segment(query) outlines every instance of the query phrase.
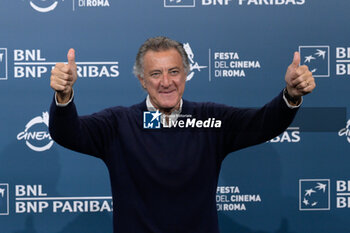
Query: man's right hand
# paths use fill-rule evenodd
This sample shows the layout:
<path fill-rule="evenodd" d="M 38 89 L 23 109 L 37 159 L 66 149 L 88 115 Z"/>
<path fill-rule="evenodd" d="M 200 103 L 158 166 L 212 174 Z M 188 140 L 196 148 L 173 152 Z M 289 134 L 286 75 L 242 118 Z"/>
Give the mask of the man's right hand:
<path fill-rule="evenodd" d="M 72 88 L 77 79 L 77 66 L 75 62 L 75 53 L 74 49 L 71 48 L 68 52 L 67 54 L 68 64 L 61 63 L 57 63 L 54 68 L 51 72 L 50 85 L 56 92 L 57 100 L 58 103 L 64 104 L 68 102 L 72 96 L 73 88 Z"/>

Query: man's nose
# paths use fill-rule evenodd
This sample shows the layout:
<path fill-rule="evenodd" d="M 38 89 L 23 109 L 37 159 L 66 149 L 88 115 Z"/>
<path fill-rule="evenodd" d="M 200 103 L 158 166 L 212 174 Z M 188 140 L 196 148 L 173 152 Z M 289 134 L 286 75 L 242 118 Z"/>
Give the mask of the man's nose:
<path fill-rule="evenodd" d="M 170 85 L 171 80 L 170 79 L 169 75 L 166 73 L 165 73 L 162 75 L 161 84 L 163 87 L 169 87 Z"/>

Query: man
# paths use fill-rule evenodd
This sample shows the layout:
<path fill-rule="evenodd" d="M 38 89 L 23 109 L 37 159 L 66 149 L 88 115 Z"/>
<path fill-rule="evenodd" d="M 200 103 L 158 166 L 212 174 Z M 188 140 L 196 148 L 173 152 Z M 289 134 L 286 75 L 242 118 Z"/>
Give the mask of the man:
<path fill-rule="evenodd" d="M 238 149 L 264 142 L 283 132 L 292 121 L 301 102 L 301 97 L 311 92 L 315 87 L 314 78 L 306 66 L 299 66 L 300 55 L 295 52 L 292 64 L 288 67 L 285 78 L 287 86 L 277 97 L 260 109 L 240 109 L 212 103 L 194 103 L 182 99 L 186 81 L 186 76 L 189 71 L 189 62 L 185 51 L 180 43 L 164 37 L 158 37 L 147 40 L 139 49 L 134 68 L 134 73 L 148 94 L 146 100 L 129 108 L 121 107 L 110 108 L 89 116 L 78 117 L 73 100 L 73 85 L 77 78 L 74 49 L 70 49 L 67 56 L 69 64 L 56 64 L 51 77 L 51 86 L 55 91 L 55 98 L 50 110 L 50 134 L 54 140 L 65 147 L 101 158 L 106 164 L 109 170 L 113 195 L 114 215 L 114 233 L 121 233 L 179 233 L 219 233 L 215 198 L 217 182 L 222 162 L 226 155 Z M 184 124 L 158 129 L 144 129 L 142 123 L 144 111 L 157 110 L 154 119 L 160 111 L 163 118 L 163 126 L 171 126 L 171 122 L 187 119 L 180 115 L 190 116 Z M 203 122 L 212 120 L 216 122 L 205 128 Z"/>

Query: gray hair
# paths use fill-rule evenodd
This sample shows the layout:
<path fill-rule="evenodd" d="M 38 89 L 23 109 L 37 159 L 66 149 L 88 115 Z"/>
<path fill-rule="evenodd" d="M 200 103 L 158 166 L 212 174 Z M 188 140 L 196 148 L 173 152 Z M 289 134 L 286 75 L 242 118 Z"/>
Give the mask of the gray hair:
<path fill-rule="evenodd" d="M 133 68 L 133 73 L 136 77 L 140 77 L 143 78 L 143 74 L 144 70 L 143 63 L 144 56 L 149 50 L 159 52 L 157 51 L 162 51 L 172 49 L 176 49 L 179 53 L 181 55 L 184 68 L 186 74 L 188 74 L 190 70 L 190 66 L 187 53 L 186 52 L 184 48 L 182 43 L 176 41 L 166 37 L 160 36 L 158 37 L 150 38 L 143 43 L 139 49 L 136 58 Z"/>

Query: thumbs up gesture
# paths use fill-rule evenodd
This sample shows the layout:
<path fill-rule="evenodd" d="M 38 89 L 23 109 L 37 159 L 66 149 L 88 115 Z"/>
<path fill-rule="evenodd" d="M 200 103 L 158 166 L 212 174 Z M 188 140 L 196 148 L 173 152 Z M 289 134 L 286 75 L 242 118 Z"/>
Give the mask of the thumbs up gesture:
<path fill-rule="evenodd" d="M 292 98 L 296 100 L 298 100 L 303 96 L 312 92 L 316 86 L 314 78 L 312 75 L 312 73 L 306 65 L 300 66 L 299 67 L 300 61 L 300 56 L 299 52 L 295 52 L 292 64 L 290 64 L 288 68 L 285 76 L 285 80 L 287 84 L 287 89 L 288 95 Z"/>
<path fill-rule="evenodd" d="M 70 49 L 67 54 L 67 56 L 68 64 L 62 63 L 57 63 L 54 68 L 51 72 L 50 84 L 51 88 L 55 90 L 57 95 L 56 94 L 58 103 L 67 103 L 71 97 L 72 93 L 72 88 L 77 79 L 77 66 L 75 62 L 75 53 L 74 49 Z"/>

